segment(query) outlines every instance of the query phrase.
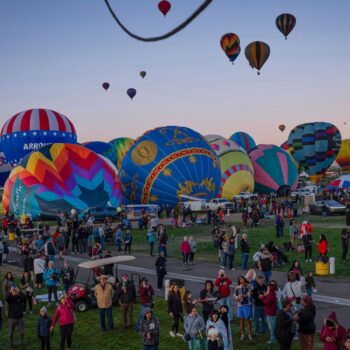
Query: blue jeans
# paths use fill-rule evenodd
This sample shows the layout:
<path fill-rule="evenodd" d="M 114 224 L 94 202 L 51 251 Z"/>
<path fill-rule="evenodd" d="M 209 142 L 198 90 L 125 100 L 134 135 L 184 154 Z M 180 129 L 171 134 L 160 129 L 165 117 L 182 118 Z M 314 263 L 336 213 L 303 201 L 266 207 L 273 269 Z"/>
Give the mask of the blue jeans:
<path fill-rule="evenodd" d="M 247 253 L 242 253 L 242 268 L 243 270 L 247 270 L 248 260 L 249 254 Z"/>
<path fill-rule="evenodd" d="M 228 306 L 229 311 L 228 312 L 228 316 L 230 321 L 234 320 L 233 319 L 233 305 L 232 301 L 233 299 L 231 295 L 228 296 L 223 298 L 220 298 L 218 301 L 220 305 L 220 306 L 224 305 Z"/>
<path fill-rule="evenodd" d="M 310 296 L 312 296 L 313 288 L 311 287 L 306 287 L 307 294 Z"/>
<path fill-rule="evenodd" d="M 222 250 L 221 249 L 220 256 L 220 266 L 226 267 L 227 253 L 226 253 Z"/>
<path fill-rule="evenodd" d="M 264 333 L 266 332 L 268 327 L 266 321 L 266 317 L 264 311 L 264 307 L 262 306 L 258 306 L 254 305 L 254 313 L 255 331 L 257 333 Z M 260 319 L 261 321 L 261 330 L 260 327 Z"/>
<path fill-rule="evenodd" d="M 53 263 L 55 259 L 55 255 L 49 255 L 49 259 L 50 263 L 52 261 Z"/>
<path fill-rule="evenodd" d="M 275 343 L 276 341 L 276 339 L 274 333 L 276 321 L 277 317 L 275 316 L 265 316 L 267 317 L 267 321 L 270 333 L 270 342 Z"/>
<path fill-rule="evenodd" d="M 110 308 L 99 308 L 100 322 L 101 327 L 102 331 L 106 331 L 105 318 L 106 314 L 108 321 L 109 329 L 112 330 L 114 329 L 114 325 L 112 311 L 112 307 L 108 307 Z"/>
<path fill-rule="evenodd" d="M 158 350 L 158 344 L 156 345 L 146 345 L 144 344 L 142 348 L 142 350 Z"/>
<path fill-rule="evenodd" d="M 265 280 L 265 284 L 268 285 L 271 278 L 272 273 L 271 269 L 270 271 L 262 271 L 264 275 Z"/>

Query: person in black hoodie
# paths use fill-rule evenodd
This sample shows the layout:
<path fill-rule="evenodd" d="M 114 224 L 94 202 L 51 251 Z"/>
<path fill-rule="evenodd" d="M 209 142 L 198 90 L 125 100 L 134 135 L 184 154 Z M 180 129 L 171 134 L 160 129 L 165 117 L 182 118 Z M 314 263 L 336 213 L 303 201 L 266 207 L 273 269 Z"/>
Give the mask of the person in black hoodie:
<path fill-rule="evenodd" d="M 343 262 L 346 262 L 346 259 L 348 251 L 350 244 L 350 235 L 349 231 L 345 228 L 343 228 L 341 234 L 342 252 L 342 258 Z"/>
<path fill-rule="evenodd" d="M 163 279 L 167 272 L 166 271 L 167 259 L 166 259 L 164 251 L 160 251 L 159 256 L 156 261 L 155 263 L 157 275 L 157 287 L 160 291 L 162 289 L 163 285 Z"/>
<path fill-rule="evenodd" d="M 133 323 L 133 305 L 135 301 L 136 297 L 136 289 L 134 283 L 128 279 L 128 274 L 123 274 L 121 278 L 121 283 L 118 285 L 116 294 L 118 299 L 121 306 L 122 317 L 123 323 L 123 327 L 124 329 L 132 327 Z"/>
<path fill-rule="evenodd" d="M 316 308 L 312 301 L 312 299 L 309 295 L 305 295 L 302 300 L 303 308 L 299 311 L 297 319 L 299 326 L 298 333 L 299 331 L 299 337 L 301 350 L 313 350 L 314 342 L 314 334 L 316 330 L 316 326 L 314 321 L 316 314 Z"/>
<path fill-rule="evenodd" d="M 47 309 L 45 306 L 40 309 L 40 316 L 37 323 L 37 334 L 41 344 L 41 350 L 49 350 L 51 349 L 50 344 L 50 328 L 52 324 L 52 320 L 48 317 L 47 313 Z"/>
<path fill-rule="evenodd" d="M 65 260 L 64 263 L 64 265 L 60 272 L 61 277 L 63 284 L 63 288 L 66 293 L 73 284 L 75 275 L 74 269 L 69 265 L 69 264 L 67 260 Z"/>
<path fill-rule="evenodd" d="M 175 284 L 170 286 L 170 291 L 168 297 L 168 311 L 169 315 L 173 318 L 173 322 L 172 327 L 169 333 L 172 337 L 178 336 L 182 336 L 179 332 L 179 322 L 182 312 L 182 305 L 181 296 L 179 291 L 179 287 Z"/>
<path fill-rule="evenodd" d="M 25 296 L 20 292 L 18 288 L 14 287 L 11 287 L 10 292 L 6 298 L 6 301 L 8 305 L 8 327 L 9 345 L 9 349 L 13 349 L 13 336 L 15 328 L 17 327 L 19 331 L 20 335 L 20 340 L 21 346 L 23 346 L 24 340 L 24 319 L 23 321 Z"/>
<path fill-rule="evenodd" d="M 282 309 L 278 313 L 275 328 L 275 335 L 280 347 L 280 350 L 290 350 L 291 348 L 292 342 L 296 332 L 296 328 L 295 324 L 294 319 L 291 312 L 292 304 L 288 299 L 282 299 Z"/>

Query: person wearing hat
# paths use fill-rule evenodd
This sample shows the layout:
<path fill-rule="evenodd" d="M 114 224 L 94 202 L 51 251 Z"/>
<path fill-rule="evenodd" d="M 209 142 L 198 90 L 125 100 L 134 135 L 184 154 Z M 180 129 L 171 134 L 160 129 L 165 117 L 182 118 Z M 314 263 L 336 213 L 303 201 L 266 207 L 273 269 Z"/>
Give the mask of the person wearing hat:
<path fill-rule="evenodd" d="M 73 328 L 75 320 L 74 309 L 74 305 L 72 301 L 71 301 L 66 293 L 63 293 L 60 298 L 60 304 L 57 308 L 50 329 L 51 334 L 54 328 L 57 321 L 59 321 L 60 327 L 60 350 L 65 350 L 65 344 L 67 340 L 67 350 L 71 350 L 72 344 L 72 338 Z"/>
<path fill-rule="evenodd" d="M 116 294 L 120 303 L 121 307 L 123 326 L 124 329 L 132 327 L 133 321 L 133 305 L 135 301 L 136 297 L 136 289 L 134 283 L 128 279 L 128 275 L 124 273 L 121 278 L 122 280 L 120 284 L 118 285 Z"/>
<path fill-rule="evenodd" d="M 52 320 L 48 317 L 47 313 L 47 309 L 45 306 L 40 309 L 40 314 L 39 318 L 37 322 L 37 334 L 40 341 L 41 346 L 41 350 L 50 350 L 50 328 L 52 324 Z"/>
<path fill-rule="evenodd" d="M 316 312 L 316 308 L 313 303 L 312 299 L 309 295 L 305 295 L 302 299 L 302 308 L 299 312 L 297 321 L 299 325 L 298 332 L 299 332 L 300 348 L 302 350 L 313 350 L 314 342 L 314 336 L 316 329 L 315 320 Z"/>
<path fill-rule="evenodd" d="M 143 316 L 140 323 L 140 332 L 142 339 L 142 343 L 143 345 L 142 350 L 158 350 L 159 341 L 160 337 L 160 329 L 159 322 L 158 318 L 154 316 L 151 308 L 145 308 L 143 311 Z"/>
<path fill-rule="evenodd" d="M 101 328 L 104 333 L 106 331 L 105 318 L 107 316 L 110 331 L 114 329 L 114 325 L 112 311 L 112 306 L 114 293 L 112 285 L 107 282 L 108 275 L 101 275 L 99 278 L 99 282 L 95 288 L 95 295 L 97 303 L 99 309 L 100 321 Z"/>
<path fill-rule="evenodd" d="M 20 342 L 22 347 L 24 343 L 24 322 L 23 318 L 24 314 L 24 307 L 25 297 L 20 291 L 17 287 L 13 286 L 10 289 L 9 293 L 6 297 L 6 301 L 8 306 L 8 329 L 9 345 L 9 349 L 13 349 L 13 336 L 15 328 L 17 327 L 20 334 Z"/>

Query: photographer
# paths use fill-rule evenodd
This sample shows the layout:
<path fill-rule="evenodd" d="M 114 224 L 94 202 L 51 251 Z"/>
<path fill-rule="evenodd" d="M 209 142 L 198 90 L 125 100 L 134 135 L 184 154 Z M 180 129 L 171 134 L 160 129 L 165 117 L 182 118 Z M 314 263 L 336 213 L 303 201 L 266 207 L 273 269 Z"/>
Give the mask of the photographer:
<path fill-rule="evenodd" d="M 138 292 L 140 299 L 140 304 L 141 304 L 140 308 L 140 312 L 136 325 L 136 329 L 139 330 L 140 322 L 141 319 L 144 314 L 144 309 L 147 308 L 153 309 L 153 299 L 154 291 L 153 287 L 149 284 L 149 282 L 146 278 L 142 278 L 140 281 L 139 285 Z"/>
<path fill-rule="evenodd" d="M 47 288 L 48 292 L 48 302 L 47 307 L 51 307 L 52 294 L 54 294 L 54 297 L 56 305 L 58 305 L 58 300 L 57 289 L 59 284 L 60 274 L 60 273 L 57 268 L 54 267 L 54 265 L 53 261 L 49 261 L 48 266 L 48 268 L 44 270 L 44 282 Z"/>
<path fill-rule="evenodd" d="M 286 283 L 282 292 L 282 295 L 289 300 L 298 311 L 301 309 L 301 302 L 302 288 L 304 284 L 304 279 L 300 280 L 297 280 L 297 276 L 296 273 L 292 271 L 288 273 L 288 281 L 290 281 Z"/>
<path fill-rule="evenodd" d="M 233 318 L 232 309 L 233 309 L 232 304 L 232 299 L 230 296 L 230 285 L 232 284 L 232 280 L 227 277 L 225 271 L 223 270 L 219 270 L 217 279 L 215 280 L 214 284 L 218 289 L 219 299 L 218 301 L 220 305 L 227 305 L 229 308 L 229 316 L 230 322 Z"/>
<path fill-rule="evenodd" d="M 142 337 L 143 350 L 158 350 L 159 341 L 160 335 L 159 320 L 153 315 L 153 311 L 149 308 L 145 308 L 143 311 L 143 317 L 140 323 L 140 333 Z"/>

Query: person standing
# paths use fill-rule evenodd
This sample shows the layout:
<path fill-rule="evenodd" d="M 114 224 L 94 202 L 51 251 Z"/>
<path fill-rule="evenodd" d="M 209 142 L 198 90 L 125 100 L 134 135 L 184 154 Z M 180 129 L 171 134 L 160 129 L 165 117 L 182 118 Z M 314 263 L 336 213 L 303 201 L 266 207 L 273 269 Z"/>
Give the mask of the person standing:
<path fill-rule="evenodd" d="M 339 350 L 343 343 L 346 336 L 346 329 L 340 325 L 337 319 L 335 312 L 332 312 L 329 316 L 324 319 L 324 324 L 321 329 L 320 334 L 320 340 L 324 343 L 323 350 Z"/>
<path fill-rule="evenodd" d="M 122 243 L 122 230 L 120 225 L 119 225 L 116 232 L 115 237 L 115 244 L 117 248 L 118 253 L 119 252 L 122 251 L 122 247 L 121 249 Z"/>
<path fill-rule="evenodd" d="M 136 325 L 136 330 L 139 331 L 140 322 L 144 314 L 144 309 L 147 308 L 151 308 L 151 310 L 153 306 L 153 302 L 154 290 L 152 286 L 146 278 L 142 278 L 140 281 L 139 285 L 138 292 L 140 299 L 140 305 L 141 303 L 139 316 Z"/>
<path fill-rule="evenodd" d="M 25 297 L 24 302 L 24 315 L 26 312 L 26 307 L 28 302 L 30 313 L 31 315 L 32 313 L 33 303 L 33 299 L 35 295 L 35 292 L 34 287 L 35 289 L 34 283 L 29 272 L 24 272 L 20 281 L 20 287 L 21 291 Z"/>
<path fill-rule="evenodd" d="M 66 260 L 65 259 L 63 268 L 62 268 L 60 273 L 62 280 L 63 285 L 63 289 L 66 293 L 73 284 L 75 275 L 74 269 L 70 266 L 68 261 Z"/>
<path fill-rule="evenodd" d="M 105 319 L 107 315 L 107 318 L 109 327 L 109 331 L 114 329 L 114 325 L 112 311 L 112 307 L 114 292 L 111 284 L 107 283 L 107 276 L 102 274 L 99 278 L 99 282 L 95 288 L 95 295 L 97 303 L 99 309 L 100 323 L 102 331 L 105 332 L 106 330 Z"/>
<path fill-rule="evenodd" d="M 0 237 L 0 266 L 2 265 L 3 257 L 4 252 L 5 254 L 5 249 L 3 241 L 3 237 Z"/>
<path fill-rule="evenodd" d="M 317 247 L 318 249 L 318 253 L 319 253 L 321 257 L 326 257 L 328 252 L 328 243 L 325 235 L 323 234 L 320 235 L 320 240 Z"/>
<path fill-rule="evenodd" d="M 224 270 L 219 270 L 218 275 L 218 276 L 215 281 L 214 284 L 218 289 L 219 299 L 218 301 L 220 305 L 227 305 L 229 309 L 229 318 L 231 322 L 233 318 L 232 305 L 232 298 L 230 294 L 230 286 L 232 283 L 232 279 L 228 278 Z"/>
<path fill-rule="evenodd" d="M 341 230 L 341 235 L 342 253 L 342 258 L 343 262 L 346 262 L 346 259 L 350 243 L 350 235 L 349 231 L 345 228 Z"/>
<path fill-rule="evenodd" d="M 57 308 L 50 328 L 50 332 L 52 333 L 56 324 L 59 320 L 60 328 L 60 350 L 65 350 L 65 344 L 67 341 L 67 350 L 71 350 L 72 346 L 72 336 L 75 319 L 74 310 L 74 305 L 65 292 L 60 299 L 60 304 Z"/>
<path fill-rule="evenodd" d="M 248 261 L 250 248 L 248 242 L 248 235 L 246 234 L 242 234 L 242 238 L 240 242 L 240 245 L 242 257 L 242 268 L 243 270 L 247 270 Z"/>
<path fill-rule="evenodd" d="M 253 296 L 254 304 L 254 312 L 255 334 L 258 335 L 264 334 L 267 330 L 268 326 L 267 325 L 265 312 L 264 308 L 264 304 L 261 298 L 266 292 L 267 290 L 264 279 L 261 275 L 256 278 L 256 282 L 254 285 L 252 296 Z M 260 320 L 261 322 L 261 328 L 260 325 Z"/>
<path fill-rule="evenodd" d="M 44 249 L 45 255 L 50 259 L 48 260 L 54 262 L 55 255 L 56 253 L 54 244 L 52 236 L 50 236 L 48 240 L 45 244 Z"/>
<path fill-rule="evenodd" d="M 230 236 L 228 244 L 228 250 L 227 254 L 228 262 L 228 266 L 230 270 L 234 270 L 233 263 L 235 255 L 236 249 L 236 245 L 234 236 Z"/>
<path fill-rule="evenodd" d="M 136 291 L 134 283 L 128 279 L 128 274 L 123 274 L 121 278 L 122 280 L 118 286 L 116 294 L 117 294 L 119 302 L 121 306 L 122 320 L 124 329 L 132 327 L 133 321 L 133 305 L 135 301 L 136 297 Z"/>
<path fill-rule="evenodd" d="M 142 339 L 142 343 L 143 345 L 142 350 L 158 350 L 159 343 L 160 339 L 160 332 L 159 319 L 154 316 L 151 308 L 145 308 L 143 311 L 143 316 L 140 323 L 140 332 Z"/>
<path fill-rule="evenodd" d="M 282 295 L 290 301 L 295 309 L 300 310 L 301 306 L 302 288 L 304 285 L 304 281 L 302 280 L 297 280 L 296 276 L 297 276 L 295 272 L 289 272 L 288 275 L 288 282 L 286 283 L 282 292 Z"/>
<path fill-rule="evenodd" d="M 185 333 L 184 340 L 187 341 L 187 342 L 189 346 L 189 350 L 195 350 L 200 349 L 203 345 L 203 341 L 202 332 L 204 332 L 206 328 L 205 324 L 202 318 L 198 313 L 196 309 L 197 308 L 192 308 L 191 313 L 186 317 L 184 325 Z"/>
<path fill-rule="evenodd" d="M 202 313 L 204 322 L 206 323 L 211 313 L 215 308 L 215 303 L 216 299 L 214 289 L 214 285 L 212 281 L 210 280 L 206 280 L 203 288 L 200 293 L 200 299 L 197 301 L 202 304 Z"/>
<path fill-rule="evenodd" d="M 298 330 L 299 333 L 300 347 L 301 350 L 314 350 L 314 336 L 316 329 L 315 320 L 316 312 L 316 308 L 312 301 L 312 299 L 309 295 L 305 295 L 302 300 L 302 308 L 298 314 L 297 321 L 299 325 Z"/>
<path fill-rule="evenodd" d="M 54 296 L 54 298 L 57 306 L 58 302 L 58 298 L 57 291 L 59 283 L 60 274 L 57 268 L 54 267 L 54 265 L 53 261 L 49 261 L 47 270 L 45 268 L 43 279 L 44 277 L 44 282 L 47 288 L 48 292 L 48 302 L 47 307 L 51 307 L 52 293 Z"/>
<path fill-rule="evenodd" d="M 190 250 L 189 262 L 190 264 L 194 264 L 194 257 L 196 252 L 197 246 L 196 248 L 196 243 L 193 236 L 189 236 L 189 241 L 188 241 L 190 245 L 191 251 Z"/>
<path fill-rule="evenodd" d="M 22 348 L 24 344 L 24 322 L 23 318 L 24 314 L 24 310 L 25 296 L 21 293 L 19 289 L 15 287 L 11 287 L 10 291 L 5 300 L 6 300 L 8 307 L 8 328 L 9 350 L 13 349 L 13 337 L 15 328 L 17 327 L 20 335 L 20 344 Z"/>
<path fill-rule="evenodd" d="M 34 260 L 33 264 L 34 266 L 34 271 L 36 287 L 38 288 L 42 288 L 43 284 L 43 275 L 45 268 L 46 262 L 43 256 L 37 256 Z"/>
<path fill-rule="evenodd" d="M 181 296 L 179 291 L 179 287 L 175 284 L 170 286 L 170 290 L 168 296 L 168 312 L 173 321 L 171 329 L 169 333 L 171 337 L 179 336 L 183 336 L 179 333 L 179 325 L 180 317 L 182 313 L 182 307 Z"/>
<path fill-rule="evenodd" d="M 153 230 L 149 229 L 149 231 L 147 233 L 147 238 L 150 248 L 150 256 L 154 257 L 153 252 L 154 246 L 156 238 L 155 234 Z"/>
<path fill-rule="evenodd" d="M 312 296 L 313 292 L 316 288 L 315 279 L 314 281 L 313 273 L 311 270 L 306 277 L 305 280 L 305 288 L 309 296 Z"/>
<path fill-rule="evenodd" d="M 167 261 L 165 256 L 165 252 L 163 250 L 161 251 L 160 251 L 159 255 L 155 263 L 157 275 L 157 287 L 160 291 L 163 287 L 163 281 L 164 277 L 167 273 L 166 269 Z"/>
<path fill-rule="evenodd" d="M 188 237 L 186 236 L 185 235 L 181 244 L 180 249 L 182 254 L 183 260 L 183 266 L 187 265 L 190 252 L 191 252 L 191 249 L 190 245 L 188 241 Z"/>
<path fill-rule="evenodd" d="M 215 349 L 226 350 L 228 347 L 229 341 L 228 343 L 228 338 L 227 329 L 224 322 L 223 321 L 220 317 L 220 314 L 218 310 L 214 310 L 209 317 L 209 318 L 206 324 L 206 328 L 208 337 L 208 350 L 211 349 Z M 216 343 L 217 338 L 215 336 L 214 339 L 210 336 L 210 330 L 212 326 L 216 329 L 218 333 L 221 337 L 220 346 L 218 347 L 212 346 Z M 212 341 L 214 344 L 211 344 Z"/>
<path fill-rule="evenodd" d="M 268 284 L 271 278 L 272 272 L 272 267 L 273 257 L 266 247 L 265 246 L 262 250 L 258 264 L 260 270 L 264 275 L 266 283 L 267 284 Z"/>
<path fill-rule="evenodd" d="M 269 329 L 270 333 L 270 339 L 268 343 L 268 344 L 272 344 L 276 342 L 276 338 L 274 332 L 275 332 L 275 328 L 277 311 L 278 307 L 277 306 L 277 297 L 276 290 L 278 289 L 277 284 L 275 281 L 270 281 L 267 292 L 263 295 L 258 296 L 262 301 L 264 305 L 264 311 L 266 316 Z"/>
<path fill-rule="evenodd" d="M 127 230 L 124 239 L 124 254 L 128 253 L 127 252 L 127 250 L 130 255 L 131 253 L 131 247 L 133 239 L 131 231 L 128 228 Z"/>
<path fill-rule="evenodd" d="M 50 328 L 52 324 L 52 320 L 48 317 L 47 313 L 47 309 L 45 306 L 40 309 L 40 316 L 37 322 L 37 334 L 40 341 L 41 346 L 41 350 L 49 350 L 51 349 L 50 342 Z"/>
<path fill-rule="evenodd" d="M 308 262 L 312 262 L 312 235 L 310 232 L 306 231 L 304 235 L 302 236 L 302 240 L 305 251 L 305 261 Z"/>
<path fill-rule="evenodd" d="M 276 321 L 275 330 L 275 336 L 279 344 L 281 350 L 290 350 L 291 348 L 292 342 L 296 332 L 296 328 L 294 320 L 291 312 L 292 304 L 288 299 L 282 299 L 282 309 L 278 312 Z"/>

